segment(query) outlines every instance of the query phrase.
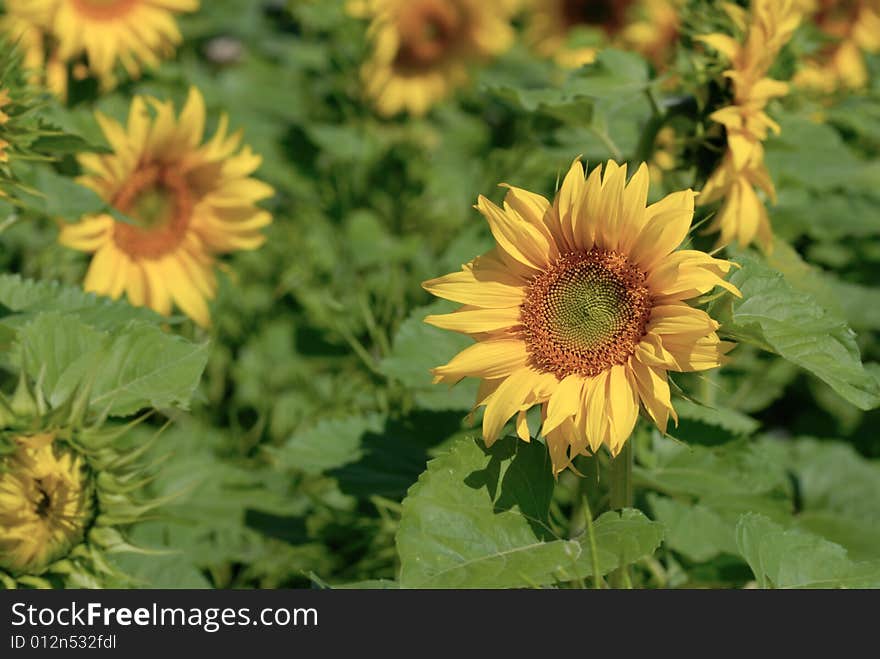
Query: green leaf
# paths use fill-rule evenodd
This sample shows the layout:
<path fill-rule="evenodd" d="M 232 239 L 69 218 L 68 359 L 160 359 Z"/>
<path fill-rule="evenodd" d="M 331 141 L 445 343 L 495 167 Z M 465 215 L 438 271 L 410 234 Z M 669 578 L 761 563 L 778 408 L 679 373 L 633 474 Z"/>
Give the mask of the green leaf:
<path fill-rule="evenodd" d="M 864 562 L 853 562 L 843 547 L 812 534 L 795 529 L 788 530 L 764 516 L 750 513 L 743 516 L 738 523 L 736 536 L 737 548 L 754 573 L 759 587 L 766 588 L 875 588 L 880 587 L 880 561 Z"/>
<path fill-rule="evenodd" d="M 385 420 L 383 416 L 376 414 L 362 416 L 353 416 L 342 419 L 321 420 L 312 428 L 296 433 L 280 447 L 272 447 L 267 450 L 283 469 L 294 469 L 309 474 L 316 474 L 354 462 L 362 457 L 362 438 L 366 432 L 381 433 Z"/>
<path fill-rule="evenodd" d="M 657 444 L 658 460 L 654 466 L 635 466 L 634 471 L 638 483 L 667 494 L 701 497 L 749 496 L 761 494 L 772 494 L 776 496 L 787 496 L 790 489 L 788 478 L 783 467 L 768 458 L 760 446 L 744 440 L 733 442 L 716 447 L 684 446 L 660 439 Z"/>
<path fill-rule="evenodd" d="M 628 565 L 654 553 L 664 539 L 665 530 L 662 524 L 649 520 L 641 511 L 633 509 L 625 509 L 620 511 L 608 511 L 599 516 L 594 522 L 594 531 L 599 558 L 600 571 L 604 575 L 621 565 Z M 579 540 L 582 544 L 584 552 L 579 561 L 579 576 L 592 576 L 592 560 L 588 537 L 581 536 Z"/>
<path fill-rule="evenodd" d="M 753 253 L 741 252 L 736 259 L 743 267 L 731 276 L 732 282 L 743 292 L 743 299 L 734 301 L 729 321 L 724 323 L 723 332 L 741 342 L 750 343 L 775 353 L 817 376 L 850 402 L 862 409 L 870 409 L 880 404 L 880 384 L 863 366 L 854 333 L 843 320 L 822 306 L 813 295 L 796 289 L 782 275 Z"/>
<path fill-rule="evenodd" d="M 736 529 L 739 518 L 746 512 L 755 512 L 763 514 L 774 520 L 781 521 L 789 520 L 792 508 L 790 500 L 767 496 L 740 495 L 732 496 L 708 496 L 695 503 L 685 503 L 676 499 L 649 494 L 648 499 L 655 518 L 666 528 L 665 542 L 668 547 L 697 562 L 705 562 L 721 554 L 737 555 Z"/>
<path fill-rule="evenodd" d="M 593 564 L 585 535 L 577 540 L 557 539 L 549 520 L 549 508 L 554 486 L 546 447 L 538 442 L 524 443 L 515 438 L 505 438 L 486 450 L 479 441 L 463 439 L 457 442 L 449 452 L 432 461 L 404 501 L 397 542 L 401 562 L 400 587 L 471 588 L 493 588 L 539 586 L 591 575 Z M 662 527 L 648 520 L 638 511 L 607 512 L 594 523 L 600 569 L 605 575 L 623 562 L 627 563 L 652 553 L 662 540 Z"/>
<path fill-rule="evenodd" d="M 838 442 L 801 438 L 782 442 L 768 439 L 763 442 L 768 457 L 784 465 L 797 481 L 801 512 L 792 521 L 798 527 L 814 533 L 845 547 L 854 560 L 880 559 L 880 464 L 863 458 L 852 447 Z"/>
<path fill-rule="evenodd" d="M 380 365 L 381 372 L 389 378 L 400 383 L 412 392 L 419 407 L 429 410 L 467 410 L 473 406 L 476 398 L 477 381 L 472 380 L 463 381 L 451 388 L 446 385 L 433 385 L 430 369 L 448 362 L 453 356 L 473 343 L 472 339 L 464 335 L 435 328 L 423 322 L 427 315 L 452 312 L 458 306 L 445 301 L 437 301 L 427 306 L 415 309 L 401 325 L 394 339 L 391 353 Z"/>
<path fill-rule="evenodd" d="M 716 444 L 725 442 L 735 437 L 752 435 L 760 426 L 759 422 L 751 417 L 733 409 L 718 406 L 708 407 L 687 399 L 681 399 L 674 402 L 676 411 L 681 419 L 677 427 L 670 432 L 677 438 L 688 442 L 695 441 L 694 436 L 699 435 L 703 444 Z"/>
<path fill-rule="evenodd" d="M 99 352 L 108 338 L 107 333 L 93 328 L 75 318 L 67 317 L 57 313 L 45 313 L 37 315 L 34 320 L 24 327 L 21 333 L 21 355 L 25 366 L 33 373 L 42 374 L 44 391 L 54 392 L 62 376 L 69 367 L 83 355 L 91 355 Z M 60 402 L 49 396 L 53 403 Z"/>
<path fill-rule="evenodd" d="M 582 549 L 576 541 L 555 540 L 548 524 L 549 503 L 554 484 L 546 448 L 538 442 L 527 444 L 509 437 L 496 443 L 489 451 L 476 441 L 464 439 L 456 443 L 448 453 L 428 463 L 428 468 L 403 502 L 403 512 L 397 536 L 397 544 L 401 562 L 400 587 L 492 588 L 536 586 L 552 583 L 575 570 Z"/>
<path fill-rule="evenodd" d="M 766 142 L 765 161 L 778 186 L 797 185 L 818 190 L 826 190 L 838 187 L 849 187 L 863 183 L 864 164 L 846 145 L 833 127 L 799 117 L 783 116 L 779 122 L 782 129 L 780 134 L 771 136 Z"/>
<path fill-rule="evenodd" d="M 169 321 L 151 310 L 143 307 L 134 307 L 124 302 L 116 301 L 54 282 L 36 281 L 22 278 L 18 275 L 1 274 L 0 279 L 0 309 L 6 308 L 6 315 L 0 314 L 0 322 L 12 325 L 20 325 L 42 312 L 54 311 L 71 315 L 94 327 L 101 329 L 109 329 L 134 320 L 157 323 Z"/>
<path fill-rule="evenodd" d="M 42 195 L 20 195 L 24 203 L 35 211 L 52 218 L 61 218 L 71 221 L 79 220 L 84 215 L 109 212 L 109 205 L 92 190 L 77 183 L 72 179 L 58 174 L 48 166 L 37 166 L 21 173 L 20 177 L 28 186 L 39 191 Z"/>
<path fill-rule="evenodd" d="M 19 332 L 21 354 L 30 375 L 36 379 L 44 370 L 47 375 L 44 382 L 51 404 L 60 405 L 80 386 L 89 386 L 91 394 L 91 404 L 101 411 L 116 416 L 127 416 L 144 408 L 187 407 L 207 362 L 208 344 L 195 344 L 148 324 L 132 323 L 109 333 L 97 331 L 74 318 L 49 313 L 39 315 Z"/>
<path fill-rule="evenodd" d="M 648 74 L 648 65 L 642 57 L 634 53 L 611 49 L 603 49 L 599 54 L 595 63 L 580 68 L 570 73 L 564 83 L 556 87 L 527 88 L 508 86 L 499 87 L 494 90 L 499 96 L 514 101 L 527 112 L 534 112 L 540 109 L 556 115 L 563 119 L 576 116 L 579 121 L 589 120 L 592 101 L 611 99 L 618 105 L 623 105 L 634 96 L 642 94 L 651 84 Z"/>

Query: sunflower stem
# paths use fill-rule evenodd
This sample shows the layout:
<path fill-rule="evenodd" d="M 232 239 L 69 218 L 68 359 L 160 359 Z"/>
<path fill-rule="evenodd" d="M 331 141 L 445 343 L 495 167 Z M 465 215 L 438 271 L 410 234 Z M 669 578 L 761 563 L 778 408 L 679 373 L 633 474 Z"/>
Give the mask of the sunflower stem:
<path fill-rule="evenodd" d="M 632 482 L 633 460 L 633 441 L 631 439 L 625 442 L 619 454 L 611 461 L 610 468 L 611 473 L 610 492 L 610 505 L 612 510 L 619 511 L 633 506 L 633 486 Z M 632 588 L 627 567 L 621 564 L 611 575 L 610 581 L 613 588 Z"/>
<path fill-rule="evenodd" d="M 582 497 L 586 529 L 591 553 L 592 571 L 592 578 L 595 589 L 602 589 L 603 585 L 602 576 L 600 570 L 598 556 L 598 549 L 593 522 L 593 518 L 587 495 L 585 492 Z"/>

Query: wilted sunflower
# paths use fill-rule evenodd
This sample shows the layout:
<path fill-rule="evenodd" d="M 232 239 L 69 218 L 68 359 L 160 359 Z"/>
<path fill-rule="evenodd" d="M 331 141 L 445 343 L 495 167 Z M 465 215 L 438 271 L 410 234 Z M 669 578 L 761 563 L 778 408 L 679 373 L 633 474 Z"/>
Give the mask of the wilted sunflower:
<path fill-rule="evenodd" d="M 626 185 L 626 167 L 609 161 L 604 168 L 596 167 L 585 181 L 582 163 L 574 162 L 551 205 L 543 196 L 511 187 L 501 209 L 481 196 L 477 207 L 487 220 L 498 246 L 454 273 L 422 284 L 432 294 L 465 305 L 451 314 L 430 316 L 425 321 L 438 327 L 469 334 L 478 342 L 433 371 L 436 382 L 455 383 L 465 377 L 482 378 L 477 404 L 484 407 L 483 438 L 491 446 L 510 417 L 517 415 L 516 428 L 521 440 L 530 441 L 525 412 L 534 405 L 542 405 L 543 427 L 555 474 L 566 468 L 577 455 L 596 451 L 604 444 L 615 456 L 631 434 L 641 405 L 664 433 L 670 416 L 677 419 L 671 400 L 666 371 L 699 371 L 717 367 L 733 344 L 721 341 L 715 331 L 719 326 L 708 314 L 684 302 L 720 286 L 738 295 L 737 289 L 722 278 L 732 264 L 698 251 L 677 249 L 688 234 L 694 207 L 693 191 L 676 192 L 646 207 L 649 182 L 649 168 L 643 164 Z"/>
<path fill-rule="evenodd" d="M 528 37 L 538 53 L 546 57 L 553 57 L 562 66 L 575 67 L 590 63 L 596 58 L 598 41 L 596 45 L 574 46 L 568 42 L 574 30 L 582 29 L 598 31 L 603 42 L 614 43 L 634 49 L 650 58 L 658 65 L 665 60 L 669 50 L 677 39 L 679 22 L 677 9 L 674 0 L 530 0 L 531 12 L 528 30 Z"/>
<path fill-rule="evenodd" d="M 171 55 L 182 38 L 175 21 L 175 13 L 197 11 L 200 0 L 7 0 L 7 8 L 10 18 L 7 30 L 21 37 L 28 51 L 28 64 L 35 70 L 44 61 L 52 65 L 46 73 L 46 84 L 54 92 L 62 96 L 66 93 L 66 63 L 85 57 L 86 71 L 95 76 L 105 89 L 115 85 L 115 67 L 120 62 L 131 77 L 137 77 L 143 66 L 155 68 L 162 59 Z"/>
<path fill-rule="evenodd" d="M 735 239 L 744 246 L 757 239 L 765 249 L 770 247 L 772 233 L 764 206 L 755 193 L 754 186 L 762 187 L 772 199 L 774 192 L 772 181 L 764 165 L 762 143 L 771 131 L 779 133 L 779 126 L 764 112 L 769 100 L 788 94 L 788 84 L 768 77 L 768 73 L 777 56 L 799 25 L 801 14 L 793 0 L 755 0 L 747 16 L 737 7 L 729 7 L 732 18 L 747 33 L 742 44 L 729 35 L 718 33 L 703 36 L 699 39 L 718 51 L 732 64 L 724 74 L 731 82 L 733 93 L 732 103 L 709 116 L 724 127 L 728 147 L 719 166 L 709 179 L 699 200 L 700 204 L 709 204 L 723 198 L 725 203 L 708 230 L 721 232 L 719 244 L 727 244 Z"/>
<path fill-rule="evenodd" d="M 805 65 L 795 78 L 796 84 L 830 93 L 840 87 L 859 89 L 867 85 L 869 74 L 863 53 L 877 53 L 880 49 L 880 0 L 801 0 L 804 9 L 816 25 L 831 41 L 817 56 Z"/>
<path fill-rule="evenodd" d="M 88 173 L 79 182 L 97 192 L 102 198 L 131 220 L 129 224 L 106 214 L 90 216 L 75 224 L 61 226 L 60 242 L 72 248 L 94 253 L 83 288 L 118 299 L 124 292 L 134 306 L 147 306 L 168 316 L 174 303 L 203 327 L 211 323 L 206 301 L 216 294 L 215 253 L 255 249 L 264 242 L 261 230 L 272 221 L 269 213 L 257 207 L 255 203 L 274 194 L 270 186 L 250 177 L 262 160 L 247 147 L 240 148 L 241 132 L 228 136 L 228 120 L 224 115 L 214 136 L 202 145 L 205 123 L 205 108 L 202 95 L 193 87 L 178 119 L 171 103 L 137 97 L 132 101 L 127 128 L 98 113 L 98 120 L 112 148 L 113 154 L 84 154 L 78 159 Z M 152 106 L 156 116 L 152 118 L 148 108 Z"/>
<path fill-rule="evenodd" d="M 362 70 L 367 92 L 381 115 L 390 116 L 402 111 L 421 116 L 433 105 L 467 80 L 469 68 L 474 62 L 506 50 L 513 42 L 513 31 L 509 23 L 511 0 L 374 0 L 360 9 L 372 17 L 370 32 L 374 52 Z"/>

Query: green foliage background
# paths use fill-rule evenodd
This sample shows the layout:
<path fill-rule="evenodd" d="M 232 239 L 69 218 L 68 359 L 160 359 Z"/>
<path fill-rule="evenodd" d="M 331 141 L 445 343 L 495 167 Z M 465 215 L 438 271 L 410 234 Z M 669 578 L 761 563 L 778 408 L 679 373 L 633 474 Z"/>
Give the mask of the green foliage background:
<path fill-rule="evenodd" d="M 544 445 L 507 438 L 487 451 L 467 421 L 476 386 L 432 387 L 428 371 L 467 345 L 469 340 L 422 324 L 425 315 L 454 308 L 422 292 L 419 282 L 457 268 L 490 245 L 489 231 L 471 205 L 480 192 L 498 201 L 502 181 L 551 195 L 559 177 L 578 153 L 590 161 L 650 159 L 655 131 L 666 122 L 686 132 L 702 121 L 705 99 L 670 92 L 639 56 L 609 49 L 594 66 L 563 74 L 519 46 L 478 73 L 474 85 L 423 119 L 380 120 L 361 98 L 359 69 L 368 53 L 363 22 L 346 16 L 340 2 L 248 2 L 212 0 L 209 8 L 180 20 L 186 41 L 175 61 L 100 98 L 87 81 L 74 88 L 68 108 L 54 102 L 41 109 L 42 120 L 74 136 L 66 149 L 54 143 L 55 163 L 23 162 L 15 172 L 34 191 L 22 209 L 2 208 L 14 220 L 2 233 L 0 291 L 0 377 L 11 390 L 22 368 L 41 381 L 48 398 L 61 401 L 87 372 L 95 381 L 93 404 L 123 418 L 149 406 L 162 413 L 130 432 L 132 443 L 158 436 L 150 451 L 165 458 L 148 490 L 170 500 L 160 514 L 127 530 L 131 543 L 166 553 L 114 555 L 113 561 L 142 587 L 505 587 L 590 585 L 621 565 L 630 565 L 633 585 L 653 587 L 880 587 L 880 341 L 880 84 L 827 105 L 796 94 L 771 109 L 783 131 L 766 144 L 767 161 L 780 195 L 770 214 L 778 239 L 774 253 L 729 252 L 742 267 L 732 277 L 745 299 L 720 298 L 711 304 L 724 334 L 740 342 L 730 366 L 704 376 L 675 376 L 681 422 L 668 439 L 641 425 L 635 434 L 637 510 L 608 511 L 606 457 L 578 462 L 584 478 L 565 472 L 555 484 Z M 224 111 L 265 161 L 259 175 L 278 190 L 268 205 L 275 217 L 263 249 L 230 256 L 212 312 L 215 326 L 209 334 L 176 317 L 164 329 L 153 314 L 79 293 L 87 259 L 56 244 L 55 217 L 71 221 L 102 204 L 75 184 L 74 150 L 103 146 L 93 110 L 123 118 L 135 92 L 183 100 L 190 84 L 204 92 L 213 121 Z M 682 164 L 651 195 L 700 184 L 700 168 Z M 695 82 L 708 70 L 683 56 L 676 69 Z M 791 58 L 812 47 L 805 36 L 790 46 Z M 225 46 L 236 56 L 227 61 L 216 56 Z M 711 247 L 710 238 L 694 236 L 697 246 Z"/>

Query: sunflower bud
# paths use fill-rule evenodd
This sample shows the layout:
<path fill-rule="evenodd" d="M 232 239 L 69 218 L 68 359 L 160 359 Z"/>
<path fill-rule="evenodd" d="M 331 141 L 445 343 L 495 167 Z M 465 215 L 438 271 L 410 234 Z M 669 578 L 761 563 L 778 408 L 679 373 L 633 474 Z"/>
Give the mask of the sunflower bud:
<path fill-rule="evenodd" d="M 125 529 L 162 502 L 141 500 L 140 491 L 150 478 L 140 459 L 150 444 L 121 449 L 125 437 L 144 417 L 122 426 L 89 421 L 83 413 L 84 391 L 74 392 L 70 399 L 50 410 L 36 387 L 23 379 L 10 399 L 0 396 L 0 585 L 10 587 L 22 585 L 34 587 L 68 586 L 92 588 L 126 584 L 128 579 L 106 558 L 109 553 L 138 550 L 125 540 Z"/>

